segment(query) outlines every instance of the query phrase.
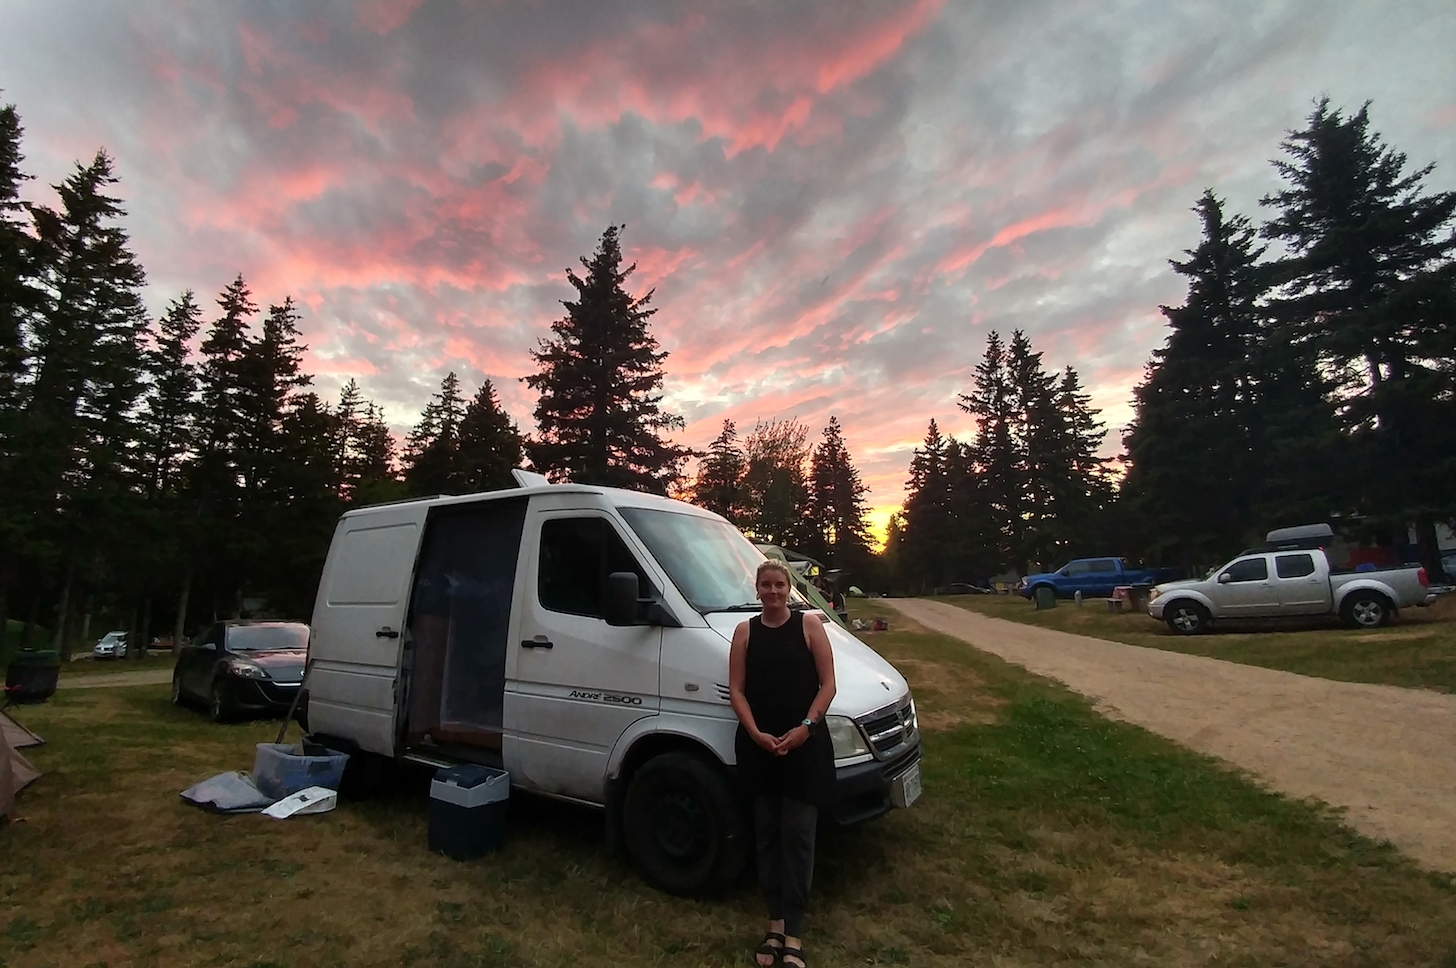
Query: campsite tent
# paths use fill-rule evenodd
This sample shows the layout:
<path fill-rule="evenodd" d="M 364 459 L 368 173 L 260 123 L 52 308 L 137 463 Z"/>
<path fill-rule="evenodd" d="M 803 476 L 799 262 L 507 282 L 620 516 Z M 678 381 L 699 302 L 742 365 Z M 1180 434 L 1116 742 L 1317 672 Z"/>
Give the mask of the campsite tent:
<path fill-rule="evenodd" d="M 24 756 L 18 752 L 19 748 L 38 745 L 42 742 L 41 738 L 0 711 L 0 819 L 12 817 L 14 811 L 16 794 L 40 775 Z"/>

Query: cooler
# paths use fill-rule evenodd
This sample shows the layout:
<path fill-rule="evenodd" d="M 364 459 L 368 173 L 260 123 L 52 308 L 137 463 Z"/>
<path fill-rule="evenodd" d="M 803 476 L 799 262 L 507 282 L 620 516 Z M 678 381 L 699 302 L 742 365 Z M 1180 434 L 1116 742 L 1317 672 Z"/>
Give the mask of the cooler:
<path fill-rule="evenodd" d="M 464 765 L 439 770 L 431 784 L 428 841 L 430 850 L 440 852 L 456 860 L 468 860 L 501 848 L 505 839 L 509 790 L 509 775 L 506 771 L 478 765 Z"/>

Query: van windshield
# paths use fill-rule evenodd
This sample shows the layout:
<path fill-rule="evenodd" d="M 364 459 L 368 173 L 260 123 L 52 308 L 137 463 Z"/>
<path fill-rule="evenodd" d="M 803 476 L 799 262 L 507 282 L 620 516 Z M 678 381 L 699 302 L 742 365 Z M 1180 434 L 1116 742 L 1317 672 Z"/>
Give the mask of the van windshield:
<path fill-rule="evenodd" d="M 702 613 L 740 608 L 756 608 L 755 570 L 764 557 L 737 529 L 725 522 L 690 514 L 639 508 L 620 508 L 620 512 L 692 606 Z M 794 592 L 793 601 L 802 602 L 800 596 Z"/>

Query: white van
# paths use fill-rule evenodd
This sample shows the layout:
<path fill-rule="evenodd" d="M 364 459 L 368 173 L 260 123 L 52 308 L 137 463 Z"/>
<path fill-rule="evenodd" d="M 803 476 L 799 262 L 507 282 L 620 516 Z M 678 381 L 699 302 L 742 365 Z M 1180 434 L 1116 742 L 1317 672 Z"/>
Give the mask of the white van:
<path fill-rule="evenodd" d="M 734 626 L 758 611 L 753 576 L 764 556 L 724 518 L 679 501 L 607 487 L 549 483 L 541 476 L 516 470 L 519 488 L 465 496 L 431 498 L 352 510 L 339 520 L 312 615 L 305 725 L 315 742 L 353 753 L 359 767 L 383 757 L 436 765 L 474 762 L 504 767 L 520 790 L 606 808 L 609 840 L 621 843 L 651 883 L 674 893 L 697 893 L 737 876 L 752 840 L 732 778 L 736 721 L 728 701 L 727 656 Z M 855 823 L 910 804 L 920 792 L 920 737 L 908 683 L 888 662 L 837 624 L 825 621 L 836 659 L 837 693 L 826 718 L 836 754 L 839 823 Z"/>

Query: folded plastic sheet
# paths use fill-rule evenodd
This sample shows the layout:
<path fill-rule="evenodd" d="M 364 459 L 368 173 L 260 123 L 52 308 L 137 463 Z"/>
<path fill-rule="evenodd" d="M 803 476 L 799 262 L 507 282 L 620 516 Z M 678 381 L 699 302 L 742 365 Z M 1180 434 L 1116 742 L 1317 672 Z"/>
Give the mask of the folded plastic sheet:
<path fill-rule="evenodd" d="M 274 803 L 274 799 L 262 793 L 247 774 L 239 771 L 231 771 L 211 777 L 196 784 L 179 794 L 186 801 L 218 812 L 229 813 L 258 812 Z"/>
<path fill-rule="evenodd" d="M 278 819 L 286 819 L 293 816 L 300 816 L 330 812 L 337 804 L 337 792 L 326 787 L 313 786 L 283 798 L 262 811 L 263 815 Z"/>

